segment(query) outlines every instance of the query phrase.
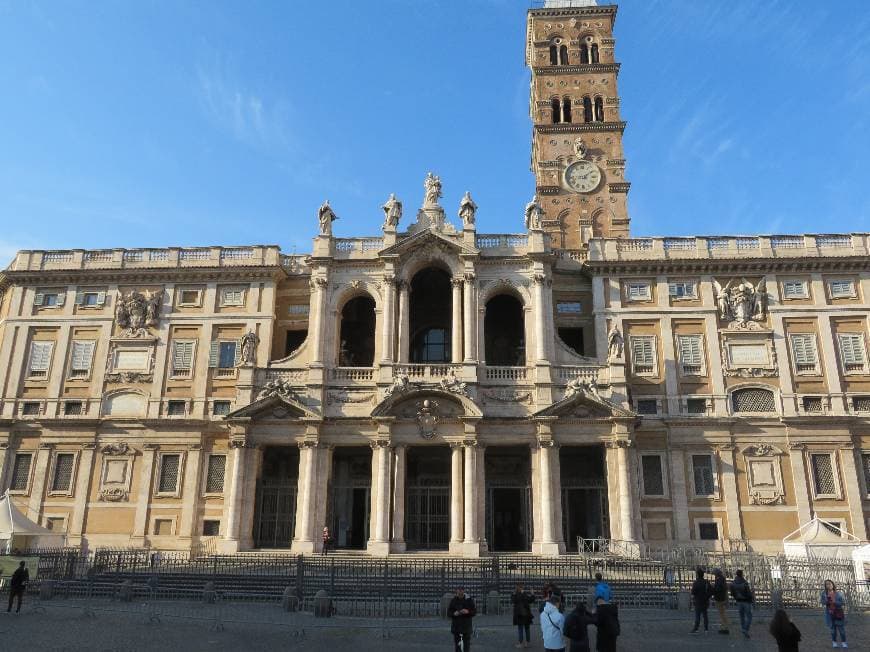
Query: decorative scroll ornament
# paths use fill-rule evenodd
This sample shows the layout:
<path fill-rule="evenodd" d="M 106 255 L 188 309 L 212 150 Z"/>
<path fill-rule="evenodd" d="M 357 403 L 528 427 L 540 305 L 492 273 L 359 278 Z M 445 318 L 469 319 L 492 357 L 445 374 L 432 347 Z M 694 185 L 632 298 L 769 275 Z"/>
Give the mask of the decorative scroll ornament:
<path fill-rule="evenodd" d="M 476 219 L 477 204 L 471 198 L 470 192 L 466 191 L 460 203 L 458 214 L 462 220 L 463 226 L 466 229 L 474 227 Z"/>
<path fill-rule="evenodd" d="M 238 366 L 243 367 L 254 366 L 256 362 L 256 350 L 260 340 L 257 334 L 253 331 L 249 331 L 242 336 L 239 343 L 240 351 L 240 358 Z"/>
<path fill-rule="evenodd" d="M 468 396 L 467 388 L 467 384 L 461 381 L 455 376 L 455 372 L 450 368 L 447 375 L 440 380 L 439 385 L 440 388 L 445 391 L 466 396 Z"/>
<path fill-rule="evenodd" d="M 101 448 L 101 452 L 103 455 L 116 456 L 121 456 L 131 454 L 132 450 L 126 442 L 119 442 L 117 443 L 110 443 L 106 444 Z"/>
<path fill-rule="evenodd" d="M 434 437 L 439 419 L 435 411 L 438 407 L 438 402 L 434 400 L 425 399 L 416 404 L 418 410 L 416 415 L 416 419 L 421 437 L 428 440 Z"/>
<path fill-rule="evenodd" d="M 129 492 L 123 488 L 117 487 L 112 488 L 105 488 L 100 491 L 100 500 L 107 502 L 126 502 L 129 498 Z"/>
<path fill-rule="evenodd" d="M 530 402 L 532 398 L 532 391 L 521 391 L 509 389 L 490 389 L 482 392 L 485 398 L 500 402 L 509 403 L 523 403 Z"/>
<path fill-rule="evenodd" d="M 576 377 L 567 383 L 565 394 L 565 398 L 571 397 L 579 393 L 592 396 L 599 397 L 598 385 L 594 379 L 587 381 L 584 380 L 579 377 Z"/>
<path fill-rule="evenodd" d="M 394 375 L 393 384 L 386 388 L 384 395 L 385 398 L 406 392 L 411 388 L 410 380 L 408 375 L 403 373 L 398 373 Z"/>
<path fill-rule="evenodd" d="M 117 325 L 124 329 L 122 337 L 149 337 L 148 328 L 154 328 L 158 325 L 163 294 L 163 289 L 153 292 L 147 291 L 143 294 L 137 291 L 133 291 L 125 295 L 120 293 L 116 305 L 115 316 Z"/>
<path fill-rule="evenodd" d="M 118 372 L 110 372 L 105 374 L 104 379 L 106 383 L 113 384 L 122 384 L 149 383 L 153 381 L 153 373 L 148 372 L 130 371 L 122 371 Z"/>
<path fill-rule="evenodd" d="M 334 212 L 329 204 L 328 198 L 320 207 L 318 211 L 319 229 L 320 236 L 332 236 L 332 222 L 339 218 Z"/>
<path fill-rule="evenodd" d="M 402 215 L 402 202 L 396 199 L 395 194 L 391 193 L 387 201 L 382 207 L 385 214 L 385 220 L 383 228 L 386 229 L 390 228 L 395 229 L 398 225 Z"/>
<path fill-rule="evenodd" d="M 768 298 L 765 281 L 763 277 L 755 286 L 744 278 L 735 287 L 733 278 L 723 287 L 717 280 L 713 281 L 717 307 L 720 319 L 729 323 L 729 328 L 740 329 L 756 329 L 760 326 L 756 323 L 766 320 L 768 305 Z"/>
<path fill-rule="evenodd" d="M 525 228 L 528 230 L 542 228 L 542 223 L 544 216 L 544 211 L 538 200 L 537 195 L 526 205 L 524 213 L 525 217 Z"/>
<path fill-rule="evenodd" d="M 327 398 L 327 404 L 344 404 L 367 403 L 371 403 L 376 395 L 371 392 L 364 393 L 354 392 L 350 392 L 346 390 L 328 391 Z"/>

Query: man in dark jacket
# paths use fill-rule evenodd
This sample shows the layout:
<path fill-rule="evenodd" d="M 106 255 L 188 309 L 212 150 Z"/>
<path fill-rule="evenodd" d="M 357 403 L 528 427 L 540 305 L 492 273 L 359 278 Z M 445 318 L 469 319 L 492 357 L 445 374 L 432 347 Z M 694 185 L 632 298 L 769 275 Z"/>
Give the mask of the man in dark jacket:
<path fill-rule="evenodd" d="M 13 600 L 17 595 L 17 604 L 16 613 L 20 613 L 22 598 L 26 589 L 27 584 L 29 581 L 29 573 L 26 567 L 25 561 L 21 561 L 19 567 L 13 574 L 10 581 L 9 598 L 7 612 L 11 612 Z"/>
<path fill-rule="evenodd" d="M 704 570 L 701 568 L 696 568 L 696 578 L 693 583 L 691 590 L 695 616 L 694 621 L 694 626 L 690 633 L 697 634 L 701 618 L 703 616 L 704 630 L 706 634 L 709 630 L 708 610 L 710 598 L 712 594 L 712 587 L 704 575 Z"/>
<path fill-rule="evenodd" d="M 727 615 L 728 595 L 728 588 L 726 579 L 722 570 L 718 568 L 714 570 L 713 599 L 718 611 L 720 619 L 720 627 L 718 631 L 721 634 L 729 634 L 729 620 Z"/>
<path fill-rule="evenodd" d="M 531 605 L 535 602 L 535 598 L 530 592 L 524 591 L 524 584 L 517 584 L 515 592 L 511 595 L 511 600 L 513 607 L 513 623 L 517 628 L 517 632 L 518 642 L 516 647 L 529 647 L 530 643 L 530 626 L 533 620 Z"/>
<path fill-rule="evenodd" d="M 597 627 L 596 646 L 597 652 L 616 652 L 616 640 L 620 633 L 620 626 L 617 605 L 604 600 L 603 598 L 598 598 L 596 604 L 595 623 Z"/>
<path fill-rule="evenodd" d="M 476 614 L 476 609 L 474 601 L 469 597 L 465 595 L 463 587 L 456 588 L 455 595 L 448 607 L 448 613 L 451 617 L 451 633 L 453 634 L 455 649 L 456 652 L 469 652 L 471 643 L 471 637 L 473 629 L 472 624 L 472 619 Z"/>
<path fill-rule="evenodd" d="M 571 642 L 569 652 L 589 652 L 588 625 L 596 623 L 596 617 L 589 613 L 586 608 L 585 604 L 578 603 L 574 610 L 569 613 L 565 620 L 564 627 L 564 634 Z"/>
<path fill-rule="evenodd" d="M 754 602 L 754 595 L 749 584 L 746 580 L 744 576 L 743 570 L 739 569 L 735 573 L 735 578 L 732 583 L 730 591 L 732 596 L 737 604 L 740 618 L 741 630 L 745 638 L 750 638 L 749 631 L 752 621 L 752 606 Z"/>

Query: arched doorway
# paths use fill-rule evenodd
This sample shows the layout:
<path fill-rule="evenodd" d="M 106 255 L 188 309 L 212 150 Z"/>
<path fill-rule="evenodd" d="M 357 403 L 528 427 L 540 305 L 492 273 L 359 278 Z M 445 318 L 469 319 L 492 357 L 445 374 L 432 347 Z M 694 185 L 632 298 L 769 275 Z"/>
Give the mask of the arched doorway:
<path fill-rule="evenodd" d="M 411 281 L 410 290 L 410 345 L 409 358 L 412 363 L 450 363 L 451 353 L 451 308 L 452 296 L 450 278 L 446 271 L 436 268 L 427 268 L 417 273 Z"/>
<path fill-rule="evenodd" d="M 487 302 L 484 320 L 485 362 L 490 366 L 525 366 L 526 362 L 525 347 L 525 335 L 524 312 L 521 302 L 512 295 L 502 294 L 494 297 Z"/>
<path fill-rule="evenodd" d="M 375 302 L 370 296 L 359 296 L 347 301 L 342 310 L 340 331 L 338 365 L 344 367 L 373 367 L 375 351 Z"/>

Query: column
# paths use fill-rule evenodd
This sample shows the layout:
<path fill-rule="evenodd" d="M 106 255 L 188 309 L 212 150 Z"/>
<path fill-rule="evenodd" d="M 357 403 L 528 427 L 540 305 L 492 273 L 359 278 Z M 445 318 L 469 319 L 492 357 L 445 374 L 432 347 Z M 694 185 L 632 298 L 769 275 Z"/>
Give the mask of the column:
<path fill-rule="evenodd" d="M 743 539 L 744 537 L 741 519 L 739 499 L 737 491 L 734 446 L 720 446 L 719 453 L 722 474 L 723 496 L 724 497 L 728 521 L 728 533 L 729 539 Z"/>
<path fill-rule="evenodd" d="M 551 453 L 555 443 L 550 439 L 540 439 L 538 450 L 541 494 L 540 498 L 541 502 L 541 554 L 558 554 L 558 547 L 556 541 L 553 514 L 553 502 L 554 504 Z"/>
<path fill-rule="evenodd" d="M 463 337 L 465 362 L 469 363 L 474 361 L 476 352 L 475 341 L 475 323 L 474 286 L 475 275 L 472 271 L 464 274 L 463 319 Z"/>
<path fill-rule="evenodd" d="M 546 324 L 544 289 L 546 278 L 545 274 L 541 273 L 535 273 L 533 277 L 534 291 L 535 315 L 535 333 L 536 357 L 538 363 L 546 363 L 546 342 L 545 338 Z"/>
<path fill-rule="evenodd" d="M 806 448 L 805 444 L 794 442 L 789 442 L 789 459 L 795 493 L 795 500 L 797 508 L 798 518 L 798 525 L 802 526 L 807 523 L 812 519 L 813 510 L 810 501 L 807 483 L 807 476 L 804 452 Z"/>
<path fill-rule="evenodd" d="M 322 365 L 323 361 L 323 328 L 326 305 L 325 296 L 328 280 L 324 277 L 312 277 L 310 284 L 312 292 L 312 300 L 313 310 L 310 316 L 309 330 L 312 336 L 312 365 Z"/>
<path fill-rule="evenodd" d="M 296 521 L 292 546 L 293 551 L 299 553 L 311 553 L 315 551 L 316 544 L 314 540 L 312 512 L 314 496 L 315 496 L 316 462 L 317 442 L 306 441 L 299 444 L 300 452 L 300 469 L 298 481 Z"/>
<path fill-rule="evenodd" d="M 52 444 L 40 443 L 36 456 L 35 467 L 31 488 L 30 498 L 28 506 L 28 518 L 39 524 L 41 514 L 47 474 L 53 446 Z"/>
<path fill-rule="evenodd" d="M 82 445 L 74 488 L 75 500 L 68 532 L 68 545 L 81 545 L 85 517 L 90 494 L 93 471 L 94 455 L 96 444 L 91 442 Z"/>
<path fill-rule="evenodd" d="M 382 361 L 386 363 L 394 361 L 394 356 L 393 352 L 395 312 L 394 308 L 395 286 L 395 277 L 391 275 L 384 276 L 385 289 L 384 298 L 384 305 L 382 313 L 383 324 L 382 325 Z"/>
<path fill-rule="evenodd" d="M 399 292 L 398 343 L 399 349 L 397 358 L 400 363 L 407 363 L 409 358 L 409 281 L 399 281 L 397 284 L 399 288 Z"/>
<path fill-rule="evenodd" d="M 451 279 L 452 289 L 452 305 L 451 348 L 451 362 L 455 364 L 461 363 L 463 354 L 462 319 L 463 302 L 462 301 L 462 290 L 463 278 L 455 277 Z"/>
<path fill-rule="evenodd" d="M 226 518 L 225 537 L 226 541 L 225 552 L 236 552 L 239 547 L 241 513 L 243 493 L 244 473 L 246 458 L 246 443 L 244 439 L 237 438 L 230 441 L 232 465 L 232 473 L 228 497 L 225 493 L 225 503 L 224 507 Z"/>
<path fill-rule="evenodd" d="M 468 440 L 464 444 L 464 538 L 463 555 L 468 556 L 478 556 L 480 551 L 477 516 L 478 516 L 477 501 L 477 484 L 476 480 L 478 451 L 476 441 Z"/>
<path fill-rule="evenodd" d="M 199 485 L 202 448 L 199 443 L 191 446 L 186 457 L 186 467 L 185 471 L 182 498 L 182 508 L 180 520 L 179 536 L 183 539 L 191 539 L 194 534 L 196 516 L 199 503 Z"/>
<path fill-rule="evenodd" d="M 862 493 L 857 471 L 854 446 L 847 446 L 840 449 L 840 457 L 843 470 L 843 475 L 850 515 L 852 534 L 862 541 L 867 540 L 867 531 L 863 506 L 864 495 Z"/>
<path fill-rule="evenodd" d="M 367 552 L 372 555 L 385 556 L 389 553 L 390 497 L 390 458 L 391 454 L 388 441 L 375 441 L 370 443 L 373 451 L 372 460 L 372 481 L 373 487 L 371 517 L 370 522 L 370 536 L 367 546 Z"/>
<path fill-rule="evenodd" d="M 686 468 L 685 451 L 681 448 L 670 445 L 670 465 L 671 475 L 670 489 L 672 501 L 674 528 L 674 540 L 678 543 L 684 543 L 689 541 L 691 537 L 688 515 L 688 497 L 685 472 Z"/>
<path fill-rule="evenodd" d="M 461 554 L 461 548 L 464 537 L 464 527 L 463 518 L 464 514 L 463 499 L 463 447 L 461 443 L 451 443 L 451 500 L 450 523 L 450 552 L 454 554 Z"/>
<path fill-rule="evenodd" d="M 632 444 L 628 441 L 620 441 L 617 451 L 617 460 L 619 491 L 619 502 L 620 516 L 621 538 L 626 541 L 634 541 L 636 538 L 633 525 L 632 510 L 634 501 L 631 489 L 630 476 L 630 468 L 628 460 L 628 447 Z"/>
<path fill-rule="evenodd" d="M 130 544 L 143 546 L 147 531 L 149 506 L 152 494 L 153 470 L 158 447 L 156 444 L 148 443 L 143 445 L 139 487 L 136 509 Z"/>
<path fill-rule="evenodd" d="M 406 467 L 407 445 L 398 445 L 393 450 L 393 491 L 391 552 L 405 552 L 404 532 L 405 518 L 405 505 Z"/>

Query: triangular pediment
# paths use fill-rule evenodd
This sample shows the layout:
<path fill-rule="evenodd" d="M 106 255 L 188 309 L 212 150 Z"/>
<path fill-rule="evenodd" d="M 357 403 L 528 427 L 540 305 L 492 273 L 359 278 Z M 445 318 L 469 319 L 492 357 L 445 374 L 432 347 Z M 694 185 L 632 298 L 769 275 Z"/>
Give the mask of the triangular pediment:
<path fill-rule="evenodd" d="M 317 414 L 294 397 L 284 394 L 272 393 L 261 397 L 250 404 L 240 408 L 226 415 L 225 419 L 230 420 L 237 418 L 244 418 L 253 420 L 266 419 L 295 419 L 320 418 Z"/>
<path fill-rule="evenodd" d="M 572 393 L 559 401 L 537 412 L 532 416 L 539 417 L 552 417 L 593 419 L 636 418 L 636 413 L 617 406 L 604 398 L 590 391 L 580 391 Z"/>
<path fill-rule="evenodd" d="M 433 246 L 451 251 L 456 254 L 475 254 L 479 253 L 477 249 L 466 246 L 457 239 L 446 236 L 433 227 L 431 227 L 408 236 L 379 252 L 379 256 L 406 256 L 421 248 Z"/>

